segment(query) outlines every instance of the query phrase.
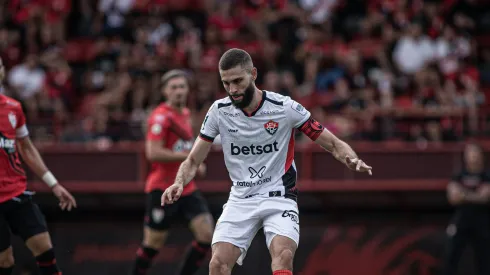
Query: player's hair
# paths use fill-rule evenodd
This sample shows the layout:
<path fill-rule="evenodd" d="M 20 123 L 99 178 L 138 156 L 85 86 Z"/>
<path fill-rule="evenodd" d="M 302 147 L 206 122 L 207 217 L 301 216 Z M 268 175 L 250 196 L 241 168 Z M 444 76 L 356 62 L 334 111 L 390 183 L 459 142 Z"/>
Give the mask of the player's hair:
<path fill-rule="evenodd" d="M 186 72 L 182 70 L 177 69 L 173 69 L 165 73 L 161 78 L 161 79 L 160 83 L 162 88 L 166 88 L 165 87 L 170 80 L 175 78 L 182 77 L 183 77 L 188 81 Z"/>
<path fill-rule="evenodd" d="M 239 66 L 248 70 L 251 71 L 253 67 L 253 64 L 251 56 L 245 51 L 241 49 L 236 48 L 232 48 L 225 52 L 220 59 L 219 64 L 219 69 L 222 70 L 228 70 L 236 67 Z"/>

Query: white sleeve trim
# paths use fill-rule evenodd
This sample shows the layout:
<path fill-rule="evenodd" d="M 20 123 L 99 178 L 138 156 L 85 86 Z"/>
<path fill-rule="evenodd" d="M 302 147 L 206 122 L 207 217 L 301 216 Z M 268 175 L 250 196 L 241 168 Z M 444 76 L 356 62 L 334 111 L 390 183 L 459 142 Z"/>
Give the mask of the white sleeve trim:
<path fill-rule="evenodd" d="M 29 132 L 25 124 L 20 127 L 16 129 L 16 136 L 17 138 L 21 138 L 25 137 L 29 135 Z"/>

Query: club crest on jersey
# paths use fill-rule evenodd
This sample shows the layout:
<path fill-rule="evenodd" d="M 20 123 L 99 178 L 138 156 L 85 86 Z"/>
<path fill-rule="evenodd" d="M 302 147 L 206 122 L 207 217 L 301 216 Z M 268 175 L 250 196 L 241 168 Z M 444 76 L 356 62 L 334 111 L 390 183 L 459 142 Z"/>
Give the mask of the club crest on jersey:
<path fill-rule="evenodd" d="M 264 127 L 267 132 L 271 135 L 273 135 L 277 132 L 279 124 L 280 123 L 271 120 L 263 125 L 265 126 Z"/>
<path fill-rule="evenodd" d="M 8 115 L 8 118 L 10 123 L 14 129 L 16 128 L 17 124 L 17 119 L 14 113 L 12 112 L 11 111 Z"/>
<path fill-rule="evenodd" d="M 152 220 L 153 218 L 154 222 L 159 223 L 163 220 L 165 214 L 163 209 L 157 208 L 153 208 L 152 211 L 151 216 L 152 214 Z"/>

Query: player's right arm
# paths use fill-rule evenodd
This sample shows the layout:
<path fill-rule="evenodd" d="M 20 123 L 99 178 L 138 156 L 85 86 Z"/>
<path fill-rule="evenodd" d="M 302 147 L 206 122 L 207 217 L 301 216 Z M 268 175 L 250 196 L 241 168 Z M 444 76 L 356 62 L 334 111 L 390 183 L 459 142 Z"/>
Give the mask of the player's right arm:
<path fill-rule="evenodd" d="M 174 152 L 173 150 L 163 147 L 165 141 L 164 139 L 166 134 L 172 126 L 172 122 L 170 118 L 162 114 L 155 113 L 149 118 L 148 123 L 145 146 L 145 155 L 148 160 L 152 162 L 180 162 L 186 159 L 188 154 L 185 152 Z"/>
<path fill-rule="evenodd" d="M 210 108 L 203 122 L 200 133 L 189 154 L 180 166 L 173 185 L 166 189 L 162 196 L 161 201 L 162 205 L 169 203 L 172 203 L 179 199 L 185 185 L 186 185 L 194 178 L 199 167 L 206 158 L 213 144 L 214 138 L 219 135 L 218 118 L 218 112 L 215 102 Z"/>
<path fill-rule="evenodd" d="M 360 172 L 367 172 L 371 175 L 372 167 L 365 164 L 348 144 L 337 137 L 312 117 L 310 112 L 297 102 L 288 97 L 287 97 L 284 103 L 287 117 L 290 122 L 292 127 L 297 129 L 303 133 L 316 143 L 329 152 L 339 161 L 351 169 Z"/>
<path fill-rule="evenodd" d="M 68 211 L 77 206 L 76 201 L 72 195 L 61 185 L 47 167 L 44 162 L 39 152 L 29 137 L 29 133 L 25 121 L 25 116 L 21 108 L 17 112 L 17 118 L 19 122 L 19 126 L 16 130 L 16 135 L 17 147 L 22 158 L 29 168 L 50 187 L 52 191 L 59 200 L 60 202 L 60 206 L 63 210 L 67 209 Z"/>

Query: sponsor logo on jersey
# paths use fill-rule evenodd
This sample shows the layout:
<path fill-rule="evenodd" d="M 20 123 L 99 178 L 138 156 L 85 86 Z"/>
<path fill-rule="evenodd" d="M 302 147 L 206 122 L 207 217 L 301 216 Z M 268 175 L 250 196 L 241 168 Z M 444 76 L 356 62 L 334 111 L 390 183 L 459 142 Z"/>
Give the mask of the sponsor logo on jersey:
<path fill-rule="evenodd" d="M 259 155 L 271 153 L 280 151 L 279 150 L 277 141 L 274 141 L 274 143 L 262 145 L 258 145 L 252 144 L 249 146 L 238 146 L 233 143 L 231 143 L 231 153 L 233 156 L 242 155 Z"/>
<path fill-rule="evenodd" d="M 266 166 L 262 166 L 257 172 L 253 167 L 249 167 L 248 169 L 251 174 L 250 178 L 252 178 L 252 179 L 256 177 L 261 178 L 262 178 L 264 173 L 266 169 Z"/>
<path fill-rule="evenodd" d="M 16 148 L 15 139 L 8 139 L 1 137 L 0 138 L 0 148 L 5 149 L 10 155 L 10 153 L 14 153 Z"/>
<path fill-rule="evenodd" d="M 228 132 L 232 133 L 236 133 L 239 131 L 236 129 L 228 129 Z"/>
<path fill-rule="evenodd" d="M 157 124 L 153 124 L 151 127 L 151 133 L 155 135 L 159 135 L 162 131 L 162 126 L 160 124 L 156 123 Z"/>
<path fill-rule="evenodd" d="M 279 110 L 263 110 L 265 111 L 261 111 L 260 114 L 263 115 L 268 115 L 278 113 L 281 111 Z"/>
<path fill-rule="evenodd" d="M 17 125 L 17 119 L 14 113 L 12 112 L 11 111 L 8 115 L 9 123 L 10 121 L 11 126 L 15 129 Z"/>
<path fill-rule="evenodd" d="M 481 182 L 480 178 L 479 177 L 471 176 L 466 176 L 468 177 L 464 177 L 462 180 L 463 185 L 467 187 L 474 187 L 478 186 Z"/>
<path fill-rule="evenodd" d="M 239 113 L 234 113 L 224 112 L 222 113 L 226 116 L 233 117 L 237 117 L 241 114 Z"/>
<path fill-rule="evenodd" d="M 306 116 L 307 111 L 302 105 L 296 102 L 294 102 L 291 106 L 292 109 L 300 114 L 304 116 L 305 114 Z"/>
<path fill-rule="evenodd" d="M 289 217 L 291 220 L 297 224 L 299 224 L 299 215 L 296 211 L 292 210 L 285 210 L 282 215 L 282 217 L 287 218 Z"/>
<path fill-rule="evenodd" d="M 279 125 L 279 123 L 272 120 L 270 120 L 270 121 L 264 124 L 264 128 L 268 134 L 273 135 L 277 132 Z"/>
<path fill-rule="evenodd" d="M 272 177 L 267 177 L 254 182 L 252 181 L 237 181 L 235 185 L 235 186 L 244 187 L 252 187 L 259 186 L 265 183 L 268 183 L 272 181 Z"/>

